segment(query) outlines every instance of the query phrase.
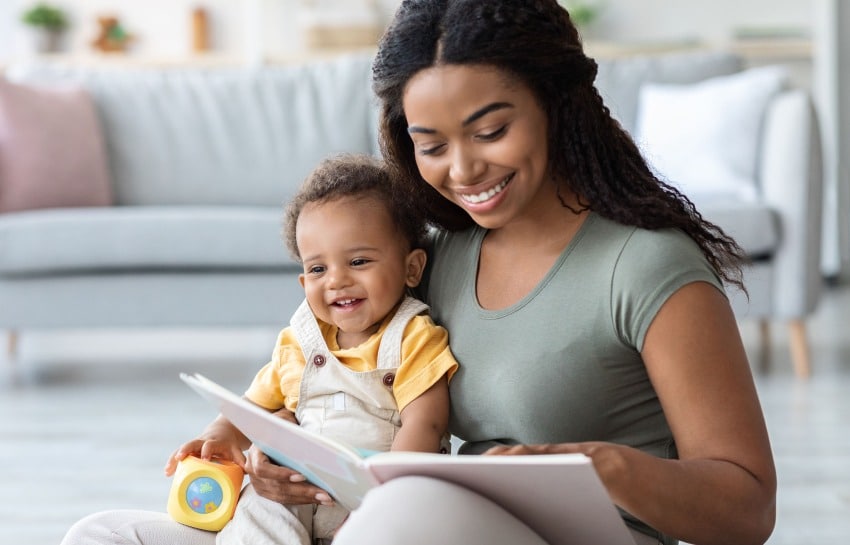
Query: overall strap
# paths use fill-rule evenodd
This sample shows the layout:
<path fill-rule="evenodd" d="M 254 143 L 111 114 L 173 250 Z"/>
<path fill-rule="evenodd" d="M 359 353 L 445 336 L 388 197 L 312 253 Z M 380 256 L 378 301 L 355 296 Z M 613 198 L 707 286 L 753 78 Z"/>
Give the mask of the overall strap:
<path fill-rule="evenodd" d="M 401 356 L 402 340 L 405 329 L 412 318 L 427 311 L 429 307 L 423 302 L 412 297 L 406 296 L 388 325 L 381 340 L 378 356 L 377 368 L 391 368 L 398 367 L 401 362 Z"/>
<path fill-rule="evenodd" d="M 322 334 L 317 321 L 306 299 L 305 299 L 291 317 L 290 324 L 295 334 L 304 356 L 308 362 L 312 356 L 312 352 L 317 351 L 325 352 L 330 356 L 330 351 Z"/>

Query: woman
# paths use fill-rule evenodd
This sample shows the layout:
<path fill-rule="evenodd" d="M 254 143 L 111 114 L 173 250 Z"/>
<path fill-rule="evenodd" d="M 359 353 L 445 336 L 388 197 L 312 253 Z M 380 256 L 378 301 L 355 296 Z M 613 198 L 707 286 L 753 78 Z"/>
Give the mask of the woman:
<path fill-rule="evenodd" d="M 463 452 L 497 455 L 580 452 L 589 456 L 615 504 L 619 507 L 637 543 L 764 544 L 774 526 L 776 478 L 768 438 L 747 360 L 722 283 L 741 288 L 741 249 L 718 228 L 704 221 L 687 198 L 654 177 L 631 139 L 611 117 L 593 85 L 597 64 L 584 55 L 577 30 L 556 0 L 404 0 L 380 44 L 374 67 L 374 87 L 382 105 L 382 137 L 385 159 L 409 181 L 408 193 L 439 228 L 429 260 L 432 264 L 426 295 L 435 319 L 448 328 L 460 368 L 451 382 L 451 432 L 465 441 Z M 483 498 L 451 484 L 425 478 L 402 478 L 373 490 L 336 535 L 335 544 L 543 544 L 534 531 Z M 323 503 L 324 492 L 254 451 L 248 456 L 252 482 L 257 493 L 285 504 Z M 96 526 L 131 543 L 168 543 L 163 526 L 132 524 L 130 530 L 115 530 L 127 517 L 103 514 L 79 524 L 90 536 Z M 210 543 L 195 535 L 167 536 L 188 543 Z"/>
<path fill-rule="evenodd" d="M 717 227 L 703 220 L 686 197 L 654 177 L 631 139 L 610 116 L 593 84 L 597 64 L 583 54 L 578 32 L 555 0 L 420 0 L 403 2 L 381 43 L 373 70 L 373 85 L 382 105 L 384 157 L 409 180 L 409 191 L 442 229 L 435 243 L 428 296 L 436 320 L 448 328 L 460 369 L 451 385 L 451 431 L 466 441 L 463 451 L 505 454 L 581 452 L 589 456 L 615 504 L 620 507 L 638 543 L 674 542 L 739 544 L 764 543 L 774 527 L 775 473 L 768 439 L 745 353 L 721 282 L 741 288 L 740 248 Z M 400 542 L 406 536 L 427 535 L 422 542 L 485 543 L 483 526 L 501 543 L 540 542 L 522 533 L 522 526 L 479 497 L 468 498 L 437 516 L 416 513 L 427 505 L 450 504 L 465 494 L 448 485 L 419 479 L 380 488 L 349 520 L 336 537 L 339 544 Z M 449 530 L 435 540 L 435 525 Z"/>

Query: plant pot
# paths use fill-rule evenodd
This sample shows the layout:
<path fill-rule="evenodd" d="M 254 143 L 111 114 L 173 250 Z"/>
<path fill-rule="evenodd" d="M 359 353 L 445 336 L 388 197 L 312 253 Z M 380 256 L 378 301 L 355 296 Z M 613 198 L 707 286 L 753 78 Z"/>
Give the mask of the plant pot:
<path fill-rule="evenodd" d="M 62 30 L 39 28 L 34 28 L 29 31 L 30 36 L 31 48 L 34 53 L 44 54 L 49 53 L 55 53 L 61 51 L 62 35 Z"/>

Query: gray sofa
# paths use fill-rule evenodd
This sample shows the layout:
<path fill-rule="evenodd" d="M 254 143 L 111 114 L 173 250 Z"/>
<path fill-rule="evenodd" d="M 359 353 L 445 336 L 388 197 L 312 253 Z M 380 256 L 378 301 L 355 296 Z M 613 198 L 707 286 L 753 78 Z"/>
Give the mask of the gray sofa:
<path fill-rule="evenodd" d="M 370 92 L 370 57 L 362 54 L 296 65 L 255 68 L 154 69 L 76 68 L 31 65 L 9 69 L 8 77 L 17 81 L 48 83 L 71 81 L 82 83 L 92 95 L 105 140 L 114 199 L 112 206 L 40 209 L 0 214 L 0 327 L 12 332 L 43 328 L 174 326 L 275 326 L 285 323 L 303 295 L 296 278 L 300 269 L 290 259 L 280 239 L 281 206 L 313 166 L 325 155 L 342 151 L 377 153 L 375 105 Z M 751 301 L 733 297 L 739 316 L 790 320 L 800 327 L 817 302 L 820 223 L 816 131 L 807 95 L 791 90 L 772 101 L 762 140 L 758 202 L 743 209 L 741 203 L 718 204 L 704 212 L 734 234 L 758 259 L 747 278 Z M 702 53 L 697 55 L 601 61 L 598 86 L 627 130 L 633 128 L 639 87 L 646 81 L 691 82 L 741 69 L 739 60 L 726 54 Z"/>
<path fill-rule="evenodd" d="M 344 151 L 376 154 L 376 112 L 370 93 L 370 56 L 355 55 L 333 60 L 280 68 L 160 69 L 69 69 L 52 65 L 11 67 L 9 78 L 37 84 L 72 81 L 84 83 L 94 100 L 105 139 L 114 197 L 113 206 L 30 210 L 0 215 L 0 327 L 15 331 L 42 328 L 157 326 L 261 326 L 285 323 L 304 295 L 296 278 L 301 269 L 291 260 L 280 238 L 282 206 L 317 162 L 328 154 Z"/>

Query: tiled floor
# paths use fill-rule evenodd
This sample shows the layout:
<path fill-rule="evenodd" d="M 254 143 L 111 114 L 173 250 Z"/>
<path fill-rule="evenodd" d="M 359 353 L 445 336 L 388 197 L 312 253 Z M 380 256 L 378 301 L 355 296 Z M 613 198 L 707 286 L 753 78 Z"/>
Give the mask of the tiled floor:
<path fill-rule="evenodd" d="M 276 330 L 243 332 L 89 333 L 25 335 L 20 339 L 21 370 L 28 382 L 22 386 L 0 388 L 0 487 L 0 545 L 56 545 L 69 525 L 85 514 L 107 508 L 139 508 L 163 510 L 170 483 L 160 470 L 170 450 L 201 428 L 213 415 L 208 405 L 176 379 L 179 371 L 200 371 L 231 388 L 242 390 L 260 363 L 264 362 L 275 338 Z M 815 375 L 806 382 L 792 376 L 785 332 L 779 326 L 774 332 L 773 366 L 768 372 L 755 374 L 773 443 L 779 476 L 778 521 L 769 545 L 850 544 L 850 320 L 850 285 L 828 291 L 811 325 Z M 753 361 L 759 357 L 754 324 L 744 323 L 742 331 Z"/>

